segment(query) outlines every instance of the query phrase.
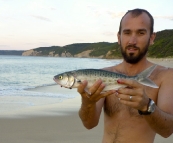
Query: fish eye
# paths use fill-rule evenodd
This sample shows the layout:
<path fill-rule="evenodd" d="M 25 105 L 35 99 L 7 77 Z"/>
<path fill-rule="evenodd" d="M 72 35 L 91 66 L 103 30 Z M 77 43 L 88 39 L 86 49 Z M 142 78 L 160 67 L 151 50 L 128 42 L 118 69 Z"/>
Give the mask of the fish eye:
<path fill-rule="evenodd" d="M 63 76 L 59 76 L 59 79 L 62 80 L 63 78 Z"/>

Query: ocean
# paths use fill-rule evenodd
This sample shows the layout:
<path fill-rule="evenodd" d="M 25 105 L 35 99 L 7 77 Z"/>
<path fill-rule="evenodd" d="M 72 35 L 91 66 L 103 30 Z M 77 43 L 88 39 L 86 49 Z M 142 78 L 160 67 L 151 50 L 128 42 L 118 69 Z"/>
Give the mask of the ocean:
<path fill-rule="evenodd" d="M 31 57 L 23 56 L 4 56 L 0 55 L 0 100 L 1 98 L 0 105 L 1 109 L 0 113 L 10 107 L 14 104 L 16 108 L 16 104 L 18 104 L 18 107 L 34 106 L 53 103 L 62 101 L 68 98 L 75 98 L 68 95 L 57 93 L 51 93 L 51 91 L 43 93 L 44 92 L 34 92 L 27 89 L 32 89 L 40 87 L 45 87 L 57 84 L 53 80 L 54 75 L 67 71 L 81 69 L 89 68 L 93 68 L 97 69 L 101 68 L 115 65 L 121 62 L 121 60 L 94 59 L 86 58 L 70 58 L 48 57 L 37 57 L 29 56 Z M 47 99 L 42 102 L 41 101 L 42 98 Z M 34 102 L 33 100 L 34 97 Z"/>

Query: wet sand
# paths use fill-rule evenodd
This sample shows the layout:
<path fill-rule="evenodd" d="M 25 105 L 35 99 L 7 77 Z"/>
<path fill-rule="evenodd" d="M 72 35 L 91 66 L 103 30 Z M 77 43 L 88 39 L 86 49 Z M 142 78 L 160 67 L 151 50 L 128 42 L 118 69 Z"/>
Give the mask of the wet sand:
<path fill-rule="evenodd" d="M 88 130 L 84 128 L 78 116 L 78 110 L 81 104 L 80 100 L 80 95 L 77 95 L 77 97 L 72 99 L 68 99 L 60 103 L 50 105 L 46 105 L 38 107 L 32 107 L 28 109 L 22 109 L 18 112 L 14 113 L 11 113 L 11 115 L 5 116 L 1 115 L 0 122 L 0 143 L 101 143 L 103 131 L 103 115 L 101 118 L 98 126 L 91 130 Z M 61 88 L 61 89 L 54 86 L 49 86 L 51 87 L 33 89 L 35 91 L 44 92 L 51 91 L 64 93 L 69 92 L 72 94 L 79 94 L 74 90 L 70 90 Z M 150 59 L 155 63 L 163 65 L 167 67 L 173 67 L 173 59 Z M 165 139 L 158 135 L 157 135 L 154 143 L 169 143 L 173 142 L 173 135 Z"/>

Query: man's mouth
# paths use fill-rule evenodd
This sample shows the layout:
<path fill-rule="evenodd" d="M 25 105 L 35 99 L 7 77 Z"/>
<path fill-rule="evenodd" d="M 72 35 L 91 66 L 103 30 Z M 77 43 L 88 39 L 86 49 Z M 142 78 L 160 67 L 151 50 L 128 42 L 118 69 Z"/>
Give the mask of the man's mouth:
<path fill-rule="evenodd" d="M 128 47 L 130 48 L 127 48 L 128 51 L 133 52 L 138 50 L 138 48 Z"/>

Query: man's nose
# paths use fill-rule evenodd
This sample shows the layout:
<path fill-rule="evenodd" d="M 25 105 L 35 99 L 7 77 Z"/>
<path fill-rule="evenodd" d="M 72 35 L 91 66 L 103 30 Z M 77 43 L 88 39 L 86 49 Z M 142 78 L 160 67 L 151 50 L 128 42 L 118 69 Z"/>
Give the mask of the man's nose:
<path fill-rule="evenodd" d="M 129 40 L 129 45 L 132 45 L 130 44 L 135 45 L 137 42 L 136 36 L 131 36 Z"/>

